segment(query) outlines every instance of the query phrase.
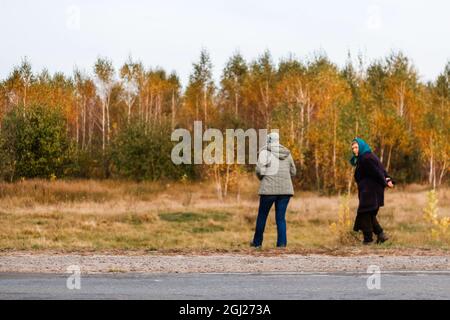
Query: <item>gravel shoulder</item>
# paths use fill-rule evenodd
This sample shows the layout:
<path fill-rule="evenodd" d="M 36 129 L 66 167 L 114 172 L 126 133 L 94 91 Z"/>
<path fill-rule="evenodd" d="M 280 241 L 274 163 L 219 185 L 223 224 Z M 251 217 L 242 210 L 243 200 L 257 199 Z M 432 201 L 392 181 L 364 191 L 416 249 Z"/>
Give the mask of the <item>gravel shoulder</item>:
<path fill-rule="evenodd" d="M 239 272 L 246 273 L 279 272 L 366 272 L 370 265 L 379 266 L 382 272 L 393 271 L 450 271 L 450 255 L 372 255 L 342 256 L 311 254 L 306 255 L 294 254 L 260 255 L 238 254 L 216 254 L 198 255 L 194 254 L 170 255 L 149 254 L 145 255 L 97 254 L 64 254 L 14 252 L 0 253 L 0 273 L 65 273 L 70 265 L 78 265 L 83 273 L 91 274 L 100 273 L 123 273 L 127 272 L 146 273 L 232 273 Z"/>

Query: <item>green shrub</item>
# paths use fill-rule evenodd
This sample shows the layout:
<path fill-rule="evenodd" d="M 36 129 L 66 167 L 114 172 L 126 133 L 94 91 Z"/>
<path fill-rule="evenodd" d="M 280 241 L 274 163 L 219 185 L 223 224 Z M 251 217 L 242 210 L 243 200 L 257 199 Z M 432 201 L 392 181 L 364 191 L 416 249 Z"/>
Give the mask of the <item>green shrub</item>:
<path fill-rule="evenodd" d="M 151 180 L 155 181 L 162 178 L 173 179 L 178 179 L 186 173 L 192 176 L 192 166 L 178 165 L 173 164 L 171 157 L 171 151 L 174 144 L 171 140 L 171 131 L 170 126 L 166 123 L 149 125 L 136 121 L 129 124 L 117 134 L 111 146 L 110 156 L 113 166 L 112 171 L 120 177 L 133 179 L 138 181 L 145 180 Z"/>
<path fill-rule="evenodd" d="M 34 106 L 20 107 L 15 108 L 7 114 L 3 120 L 0 143 L 0 157 L 2 161 L 1 171 L 2 177 L 11 180 L 15 180 L 19 178 L 33 178 L 38 177 L 43 178 L 60 177 L 64 175 L 64 170 L 70 161 L 70 142 L 67 131 L 67 125 L 66 120 L 62 112 L 56 108 L 52 108 L 40 105 L 32 105 Z"/>

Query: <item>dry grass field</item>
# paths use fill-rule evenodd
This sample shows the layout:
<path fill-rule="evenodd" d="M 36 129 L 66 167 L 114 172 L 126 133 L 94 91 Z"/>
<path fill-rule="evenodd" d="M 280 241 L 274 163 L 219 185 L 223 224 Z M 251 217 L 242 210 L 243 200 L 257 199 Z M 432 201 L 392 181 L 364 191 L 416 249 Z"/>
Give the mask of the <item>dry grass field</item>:
<path fill-rule="evenodd" d="M 248 245 L 252 238 L 257 211 L 258 202 L 256 178 L 250 177 L 240 181 L 241 193 L 239 199 L 232 193 L 224 201 L 218 201 L 212 183 L 139 183 L 109 180 L 105 181 L 82 180 L 74 181 L 52 181 L 34 180 L 0 184 L 0 250 L 4 252 L 19 251 L 44 252 L 167 252 L 250 252 Z M 361 250 L 383 252 L 402 252 L 414 250 L 447 252 L 450 247 L 450 230 L 445 230 L 445 225 L 438 228 L 424 218 L 424 209 L 427 205 L 427 186 L 411 185 L 386 191 L 385 207 L 380 210 L 379 220 L 392 239 L 388 243 L 361 248 L 360 235 L 349 233 L 357 204 L 356 194 L 351 194 L 348 208 L 344 204 L 343 198 L 338 196 L 325 197 L 309 192 L 297 191 L 288 208 L 287 216 L 288 230 L 288 247 L 284 252 L 300 253 L 305 252 L 350 254 Z M 273 252 L 276 240 L 276 229 L 273 210 L 267 224 L 262 252 Z M 450 217 L 450 189 L 441 187 L 438 192 L 438 217 Z M 345 219 L 345 208 L 350 216 Z"/>

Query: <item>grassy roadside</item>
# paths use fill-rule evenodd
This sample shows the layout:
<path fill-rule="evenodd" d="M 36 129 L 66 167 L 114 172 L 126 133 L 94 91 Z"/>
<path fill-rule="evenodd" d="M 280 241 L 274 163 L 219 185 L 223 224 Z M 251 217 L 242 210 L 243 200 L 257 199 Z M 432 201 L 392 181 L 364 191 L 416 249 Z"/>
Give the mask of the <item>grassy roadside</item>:
<path fill-rule="evenodd" d="M 239 202 L 233 194 L 224 201 L 217 201 L 213 186 L 203 183 L 189 184 L 137 183 L 113 181 L 45 181 L 35 180 L 19 182 L 14 184 L 0 184 L 0 251 L 55 252 L 133 252 L 174 254 L 181 253 L 255 253 L 247 247 L 253 234 L 258 202 L 256 194 L 257 184 L 251 179 L 246 179 L 243 183 Z M 450 231 L 435 238 L 431 233 L 432 225 L 423 218 L 423 210 L 427 205 L 426 187 L 417 185 L 395 190 L 389 190 L 386 194 L 386 207 L 380 210 L 380 221 L 393 240 L 383 245 L 362 249 L 358 237 L 347 232 L 354 217 L 356 206 L 356 195 L 351 195 L 347 210 L 349 215 L 343 223 L 339 224 L 339 214 L 342 210 L 342 200 L 339 196 L 325 197 L 312 193 L 298 192 L 291 202 L 287 211 L 288 234 L 288 248 L 283 253 L 363 254 L 368 253 L 393 254 L 400 252 L 447 252 L 450 248 Z M 274 248 L 276 241 L 276 227 L 272 211 L 267 224 L 263 250 L 258 253 L 270 255 L 280 253 Z M 450 217 L 450 193 L 448 187 L 438 191 L 439 216 Z M 330 227 L 337 222 L 338 228 Z"/>

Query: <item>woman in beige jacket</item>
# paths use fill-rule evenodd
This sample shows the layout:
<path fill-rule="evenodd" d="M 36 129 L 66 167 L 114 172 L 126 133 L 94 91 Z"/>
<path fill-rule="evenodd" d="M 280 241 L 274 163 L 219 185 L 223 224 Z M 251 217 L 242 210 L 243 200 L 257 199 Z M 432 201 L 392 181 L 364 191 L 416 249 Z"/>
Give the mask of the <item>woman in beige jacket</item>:
<path fill-rule="evenodd" d="M 260 152 L 256 169 L 257 178 L 261 181 L 259 191 L 260 201 L 254 237 L 251 246 L 256 247 L 261 247 L 263 240 L 263 235 L 268 215 L 273 204 L 275 203 L 275 209 L 277 228 L 277 247 L 286 247 L 287 243 L 286 226 L 286 218 L 285 220 L 286 211 L 290 198 L 294 193 L 291 177 L 295 176 L 296 172 L 296 168 L 290 151 L 285 147 L 279 143 L 279 135 L 273 132 L 269 134 L 267 144 Z"/>

